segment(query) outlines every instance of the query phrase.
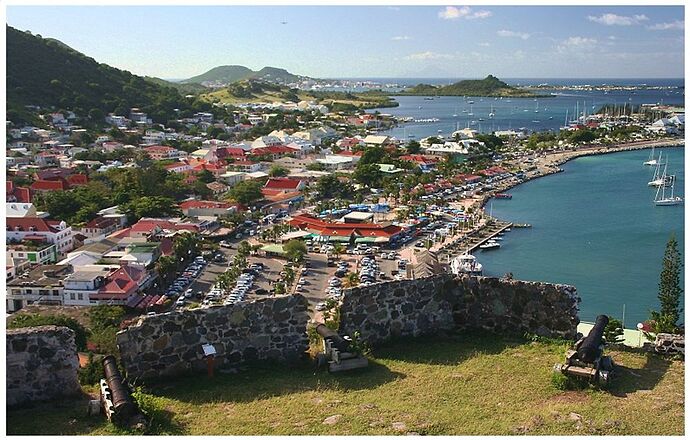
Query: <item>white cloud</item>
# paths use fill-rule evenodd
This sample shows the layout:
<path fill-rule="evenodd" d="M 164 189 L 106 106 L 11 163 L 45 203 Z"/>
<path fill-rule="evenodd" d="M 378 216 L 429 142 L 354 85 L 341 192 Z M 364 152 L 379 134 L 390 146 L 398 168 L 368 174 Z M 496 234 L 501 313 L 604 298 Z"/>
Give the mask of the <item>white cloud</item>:
<path fill-rule="evenodd" d="M 680 20 L 675 20 L 677 21 L 660 23 L 649 26 L 646 27 L 651 30 L 684 30 L 684 21 Z"/>
<path fill-rule="evenodd" d="M 611 13 L 607 13 L 599 16 L 587 16 L 588 20 L 601 24 L 609 26 L 617 25 L 620 26 L 628 26 L 638 24 L 643 21 L 647 21 L 648 17 L 644 15 L 623 16 Z"/>
<path fill-rule="evenodd" d="M 501 37 L 511 37 L 520 38 L 524 40 L 526 40 L 530 37 L 530 33 L 512 31 L 508 30 L 499 30 L 498 32 L 497 30 L 497 35 Z"/>
<path fill-rule="evenodd" d="M 391 40 L 396 41 L 412 40 L 411 39 L 411 37 L 404 35 L 406 36 L 395 36 L 391 38 Z"/>
<path fill-rule="evenodd" d="M 491 11 L 483 10 L 475 11 L 473 12 L 471 8 L 467 6 L 458 7 L 452 6 L 448 6 L 438 13 L 439 18 L 446 20 L 454 20 L 462 18 L 470 20 L 471 19 L 484 19 L 489 17 L 493 14 Z"/>
<path fill-rule="evenodd" d="M 590 46 L 596 44 L 597 40 L 593 38 L 581 37 L 579 36 L 570 37 L 562 43 L 565 45 L 568 46 Z"/>
<path fill-rule="evenodd" d="M 577 36 L 573 36 L 563 41 L 556 46 L 556 50 L 561 53 L 578 51 L 585 50 L 590 51 L 597 45 L 597 40 L 593 38 L 583 37 Z"/>
<path fill-rule="evenodd" d="M 427 52 L 416 53 L 408 55 L 403 59 L 416 61 L 425 60 L 434 60 L 447 59 L 451 59 L 455 56 L 448 54 L 438 53 L 430 51 L 425 51 Z"/>
<path fill-rule="evenodd" d="M 489 47 L 490 45 L 490 43 L 488 42 L 482 42 L 477 44 L 480 46 L 483 47 Z"/>

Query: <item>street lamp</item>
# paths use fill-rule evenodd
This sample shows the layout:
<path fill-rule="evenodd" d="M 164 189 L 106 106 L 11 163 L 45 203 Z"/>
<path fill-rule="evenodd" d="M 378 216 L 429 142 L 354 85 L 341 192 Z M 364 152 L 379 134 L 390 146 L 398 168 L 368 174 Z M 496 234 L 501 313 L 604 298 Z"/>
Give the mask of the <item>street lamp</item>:
<path fill-rule="evenodd" d="M 642 346 L 641 345 L 641 336 L 644 325 L 643 323 L 639 323 L 637 324 L 638 334 L 638 347 Z"/>

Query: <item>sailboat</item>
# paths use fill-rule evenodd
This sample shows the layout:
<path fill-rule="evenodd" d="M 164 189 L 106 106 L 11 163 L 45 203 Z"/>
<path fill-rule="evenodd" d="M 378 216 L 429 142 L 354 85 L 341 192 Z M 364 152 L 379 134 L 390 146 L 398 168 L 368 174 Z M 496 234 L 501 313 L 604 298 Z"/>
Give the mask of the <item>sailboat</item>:
<path fill-rule="evenodd" d="M 488 113 L 489 118 L 493 118 L 495 115 L 494 108 L 493 110 L 493 105 L 491 105 L 491 109 L 489 115 Z"/>
<path fill-rule="evenodd" d="M 648 181 L 648 186 L 657 186 L 655 187 L 664 186 L 668 186 L 669 183 L 666 177 L 666 165 L 664 165 L 664 169 L 663 174 L 660 174 L 661 158 L 661 152 L 656 166 L 654 177 L 649 183 Z"/>
<path fill-rule="evenodd" d="M 667 185 L 661 185 L 657 190 L 654 202 L 656 206 L 669 206 L 678 205 L 683 203 L 683 199 L 678 196 L 674 196 L 674 191 L 675 175 L 667 176 L 664 170 L 664 172 L 663 179 L 666 180 L 668 179 L 670 188 L 670 196 L 666 198 L 665 189 Z"/>
<path fill-rule="evenodd" d="M 457 105 L 455 108 L 454 114 L 451 116 L 456 117 L 458 116 L 457 111 Z"/>
<path fill-rule="evenodd" d="M 470 110 L 468 114 L 466 115 L 471 116 L 475 115 L 473 113 L 473 111 L 472 106 L 470 103 Z M 470 101 L 471 104 L 474 101 Z"/>
<path fill-rule="evenodd" d="M 538 100 L 536 106 L 536 107 L 534 111 L 535 113 L 539 113 L 539 111 Z M 535 100 L 536 102 L 536 99 Z"/>
<path fill-rule="evenodd" d="M 644 165 L 651 166 L 656 166 L 658 162 L 657 161 L 654 156 L 654 146 L 653 146 L 648 160 L 643 163 Z"/>

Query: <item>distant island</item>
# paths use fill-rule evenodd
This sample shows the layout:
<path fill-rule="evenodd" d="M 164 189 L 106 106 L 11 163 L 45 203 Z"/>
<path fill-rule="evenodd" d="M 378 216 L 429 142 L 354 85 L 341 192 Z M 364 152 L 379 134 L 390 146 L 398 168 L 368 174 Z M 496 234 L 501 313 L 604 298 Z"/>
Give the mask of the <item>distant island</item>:
<path fill-rule="evenodd" d="M 431 96 L 471 96 L 494 97 L 510 97 L 525 98 L 541 96 L 527 90 L 511 86 L 492 75 L 488 75 L 486 78 L 479 80 L 464 80 L 445 86 L 436 86 L 429 84 L 419 84 L 396 93 L 394 95 Z"/>

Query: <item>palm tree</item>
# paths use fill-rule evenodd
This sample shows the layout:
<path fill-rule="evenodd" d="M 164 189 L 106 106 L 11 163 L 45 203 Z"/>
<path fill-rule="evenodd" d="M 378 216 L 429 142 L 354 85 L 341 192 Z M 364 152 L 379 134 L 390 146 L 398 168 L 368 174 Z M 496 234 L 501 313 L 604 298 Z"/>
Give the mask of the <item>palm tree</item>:
<path fill-rule="evenodd" d="M 336 255 L 337 259 L 340 259 L 340 257 L 345 251 L 345 250 L 344 246 L 339 243 L 336 243 L 332 246 L 334 246 L 332 253 Z"/>
<path fill-rule="evenodd" d="M 283 280 L 284 280 L 286 285 L 291 285 L 294 280 L 295 276 L 295 274 L 294 270 L 290 267 L 285 267 L 285 275 L 283 276 Z"/>
<path fill-rule="evenodd" d="M 345 275 L 343 285 L 346 288 L 350 288 L 355 287 L 359 285 L 360 281 L 358 274 L 354 272 L 349 272 Z"/>
<path fill-rule="evenodd" d="M 172 274 L 174 274 L 177 269 L 177 258 L 170 256 L 161 256 L 156 263 L 156 269 L 159 275 L 164 281 L 169 279 Z"/>

